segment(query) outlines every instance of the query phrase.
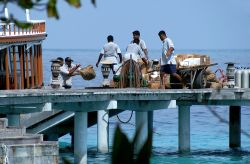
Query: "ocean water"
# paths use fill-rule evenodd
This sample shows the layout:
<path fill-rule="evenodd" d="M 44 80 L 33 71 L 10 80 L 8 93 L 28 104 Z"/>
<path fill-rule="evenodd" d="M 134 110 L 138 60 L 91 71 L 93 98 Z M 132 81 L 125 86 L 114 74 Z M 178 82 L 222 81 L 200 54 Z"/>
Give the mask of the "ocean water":
<path fill-rule="evenodd" d="M 153 132 L 153 146 L 151 163 L 156 164 L 197 164 L 208 164 L 206 163 L 224 164 L 228 163 L 232 164 L 236 164 L 240 163 L 245 164 L 250 163 L 250 123 L 249 119 L 250 115 L 250 107 L 244 105 L 241 110 L 241 127 L 243 132 L 241 135 L 241 150 L 235 151 L 230 150 L 228 145 L 229 141 L 229 127 L 227 122 L 229 119 L 229 113 L 228 106 L 191 106 L 191 153 L 187 155 L 182 155 L 178 153 L 178 109 L 167 109 L 154 111 Z M 91 64 L 95 66 L 99 53 L 99 50 L 44 50 L 43 53 L 44 75 L 45 85 L 48 85 L 51 74 L 50 71 L 50 64 L 49 60 L 60 56 L 63 57 L 69 56 L 74 59 L 74 63 L 80 63 L 83 67 Z M 212 62 L 219 64 L 210 68 L 214 71 L 218 68 L 226 69 L 225 62 L 234 62 L 238 63 L 236 66 L 250 67 L 250 60 L 247 58 L 250 54 L 250 50 L 178 50 L 174 53 L 193 53 L 209 55 Z M 111 154 L 103 154 L 97 153 L 97 127 L 96 125 L 88 129 L 88 163 L 98 163 L 110 164 Z M 73 88 L 81 88 L 93 86 L 100 86 L 102 79 L 100 68 L 95 68 L 98 77 L 91 81 L 84 81 L 81 77 L 77 76 L 73 78 Z M 133 137 L 135 130 L 135 114 L 130 111 L 126 111 L 118 115 L 124 121 L 128 120 L 132 113 L 132 118 L 128 124 L 121 124 L 122 130 L 127 134 L 129 138 Z M 112 147 L 114 129 L 119 121 L 115 115 L 114 117 L 110 118 L 110 132 L 109 136 L 110 144 L 110 151 Z M 161 55 L 161 51 L 157 50 L 150 50 L 149 55 L 150 59 L 159 59 Z M 69 145 L 71 140 L 71 135 L 66 135 L 60 138 L 60 145 Z M 60 156 L 65 157 L 72 161 L 73 161 L 73 152 L 68 152 L 66 153 L 61 153 Z M 221 119 L 213 115 L 213 110 L 220 115 Z"/>

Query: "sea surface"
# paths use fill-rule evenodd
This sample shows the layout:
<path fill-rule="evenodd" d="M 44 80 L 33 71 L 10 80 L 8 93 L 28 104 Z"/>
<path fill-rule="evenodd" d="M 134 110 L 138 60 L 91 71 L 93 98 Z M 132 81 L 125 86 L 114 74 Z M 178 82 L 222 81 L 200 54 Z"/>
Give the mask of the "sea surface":
<path fill-rule="evenodd" d="M 250 164 L 250 107 L 244 106 L 241 109 L 241 126 L 242 130 L 241 139 L 241 150 L 229 150 L 229 127 L 228 123 L 229 117 L 229 106 L 191 106 L 191 153 L 187 155 L 182 155 L 178 153 L 178 109 L 167 109 L 154 111 L 153 132 L 153 146 L 151 162 L 153 164 L 228 164 L 226 163 L 235 164 Z M 73 77 L 73 88 L 80 88 L 96 86 L 100 86 L 102 79 L 100 68 L 96 68 L 95 65 L 99 55 L 99 50 L 53 50 L 43 49 L 44 79 L 45 85 L 48 85 L 51 76 L 50 67 L 50 60 L 59 56 L 64 58 L 70 56 L 74 61 L 74 63 L 80 63 L 82 66 L 93 65 L 97 74 L 96 78 L 91 81 L 85 81 L 79 76 Z M 236 66 L 245 67 L 250 67 L 250 50 L 176 50 L 175 54 L 192 53 L 209 55 L 212 63 L 218 63 L 218 66 L 211 67 L 212 71 L 216 71 L 219 67 L 226 71 L 226 62 L 233 62 L 237 63 Z M 111 163 L 111 154 L 103 154 L 97 153 L 97 127 L 96 125 L 88 129 L 88 163 L 105 164 Z M 130 111 L 126 111 L 118 115 L 122 121 L 127 121 L 132 114 L 131 120 L 126 124 L 121 124 L 122 130 L 126 133 L 129 138 L 132 138 L 135 132 L 135 114 Z M 110 149 L 112 149 L 114 129 L 119 121 L 116 115 L 110 119 L 109 131 Z M 68 134 L 60 138 L 60 147 L 65 147 L 69 145 L 72 137 Z M 161 55 L 161 50 L 149 50 L 149 55 L 150 59 L 159 59 Z M 73 152 L 69 152 L 65 153 L 61 153 L 59 157 L 65 157 L 73 162 Z M 212 113 L 215 112 L 221 117 L 219 118 Z M 217 73 L 217 77 L 221 76 Z"/>

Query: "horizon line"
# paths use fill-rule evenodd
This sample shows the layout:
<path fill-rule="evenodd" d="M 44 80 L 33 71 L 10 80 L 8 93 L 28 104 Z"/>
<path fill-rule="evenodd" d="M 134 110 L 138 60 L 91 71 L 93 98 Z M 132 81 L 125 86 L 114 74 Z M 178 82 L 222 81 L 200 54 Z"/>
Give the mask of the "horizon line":
<path fill-rule="evenodd" d="M 210 48 L 207 49 L 203 48 L 192 48 L 194 49 L 187 48 L 184 48 L 180 49 L 175 49 L 175 51 L 191 50 L 193 51 L 194 50 L 204 50 L 202 51 L 207 50 L 209 51 L 218 50 L 216 51 L 220 50 L 218 51 L 223 50 L 231 50 L 235 51 L 240 50 L 250 50 L 250 48 L 241 48 L 237 49 L 235 48 L 233 49 L 229 48 L 231 49 L 221 48 L 222 49 Z M 95 48 L 43 48 L 43 50 L 53 50 L 51 51 L 59 50 L 61 51 L 65 50 L 63 51 L 72 50 L 70 51 L 74 50 L 72 51 L 88 50 L 92 51 L 95 50 L 99 50 L 99 48 L 93 49 Z M 154 48 L 156 49 L 147 49 L 150 51 L 158 51 L 162 49 L 158 49 Z"/>

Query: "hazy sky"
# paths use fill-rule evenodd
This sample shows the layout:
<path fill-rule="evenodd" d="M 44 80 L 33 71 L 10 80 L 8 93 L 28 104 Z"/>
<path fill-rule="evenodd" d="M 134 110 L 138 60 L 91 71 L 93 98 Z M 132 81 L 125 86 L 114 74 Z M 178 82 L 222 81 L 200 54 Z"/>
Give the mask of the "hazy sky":
<path fill-rule="evenodd" d="M 107 35 L 112 34 L 116 42 L 123 50 L 132 39 L 132 31 L 139 30 L 149 49 L 161 49 L 161 42 L 158 37 L 159 30 L 165 30 L 169 36 L 174 42 L 176 49 L 250 49 L 250 0 L 98 0 L 96 9 L 90 2 L 90 0 L 84 0 L 81 9 L 76 9 L 68 5 L 62 0 L 58 0 L 58 7 L 60 16 L 59 20 L 48 18 L 44 12 L 31 11 L 31 19 L 46 19 L 46 25 L 48 36 L 46 40 L 43 44 L 43 48 L 66 49 L 100 49 L 106 41 Z M 24 15 L 14 7 L 10 6 L 8 9 L 15 13 L 19 16 Z"/>

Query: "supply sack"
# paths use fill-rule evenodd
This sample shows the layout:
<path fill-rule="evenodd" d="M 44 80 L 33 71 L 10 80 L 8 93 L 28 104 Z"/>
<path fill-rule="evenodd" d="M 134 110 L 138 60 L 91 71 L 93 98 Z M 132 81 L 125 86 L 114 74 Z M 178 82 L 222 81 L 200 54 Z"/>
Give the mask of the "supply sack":
<path fill-rule="evenodd" d="M 80 74 L 84 80 L 91 80 L 95 78 L 96 76 L 96 74 L 94 70 L 92 65 L 88 65 L 88 66 L 81 69 L 79 71 Z"/>

